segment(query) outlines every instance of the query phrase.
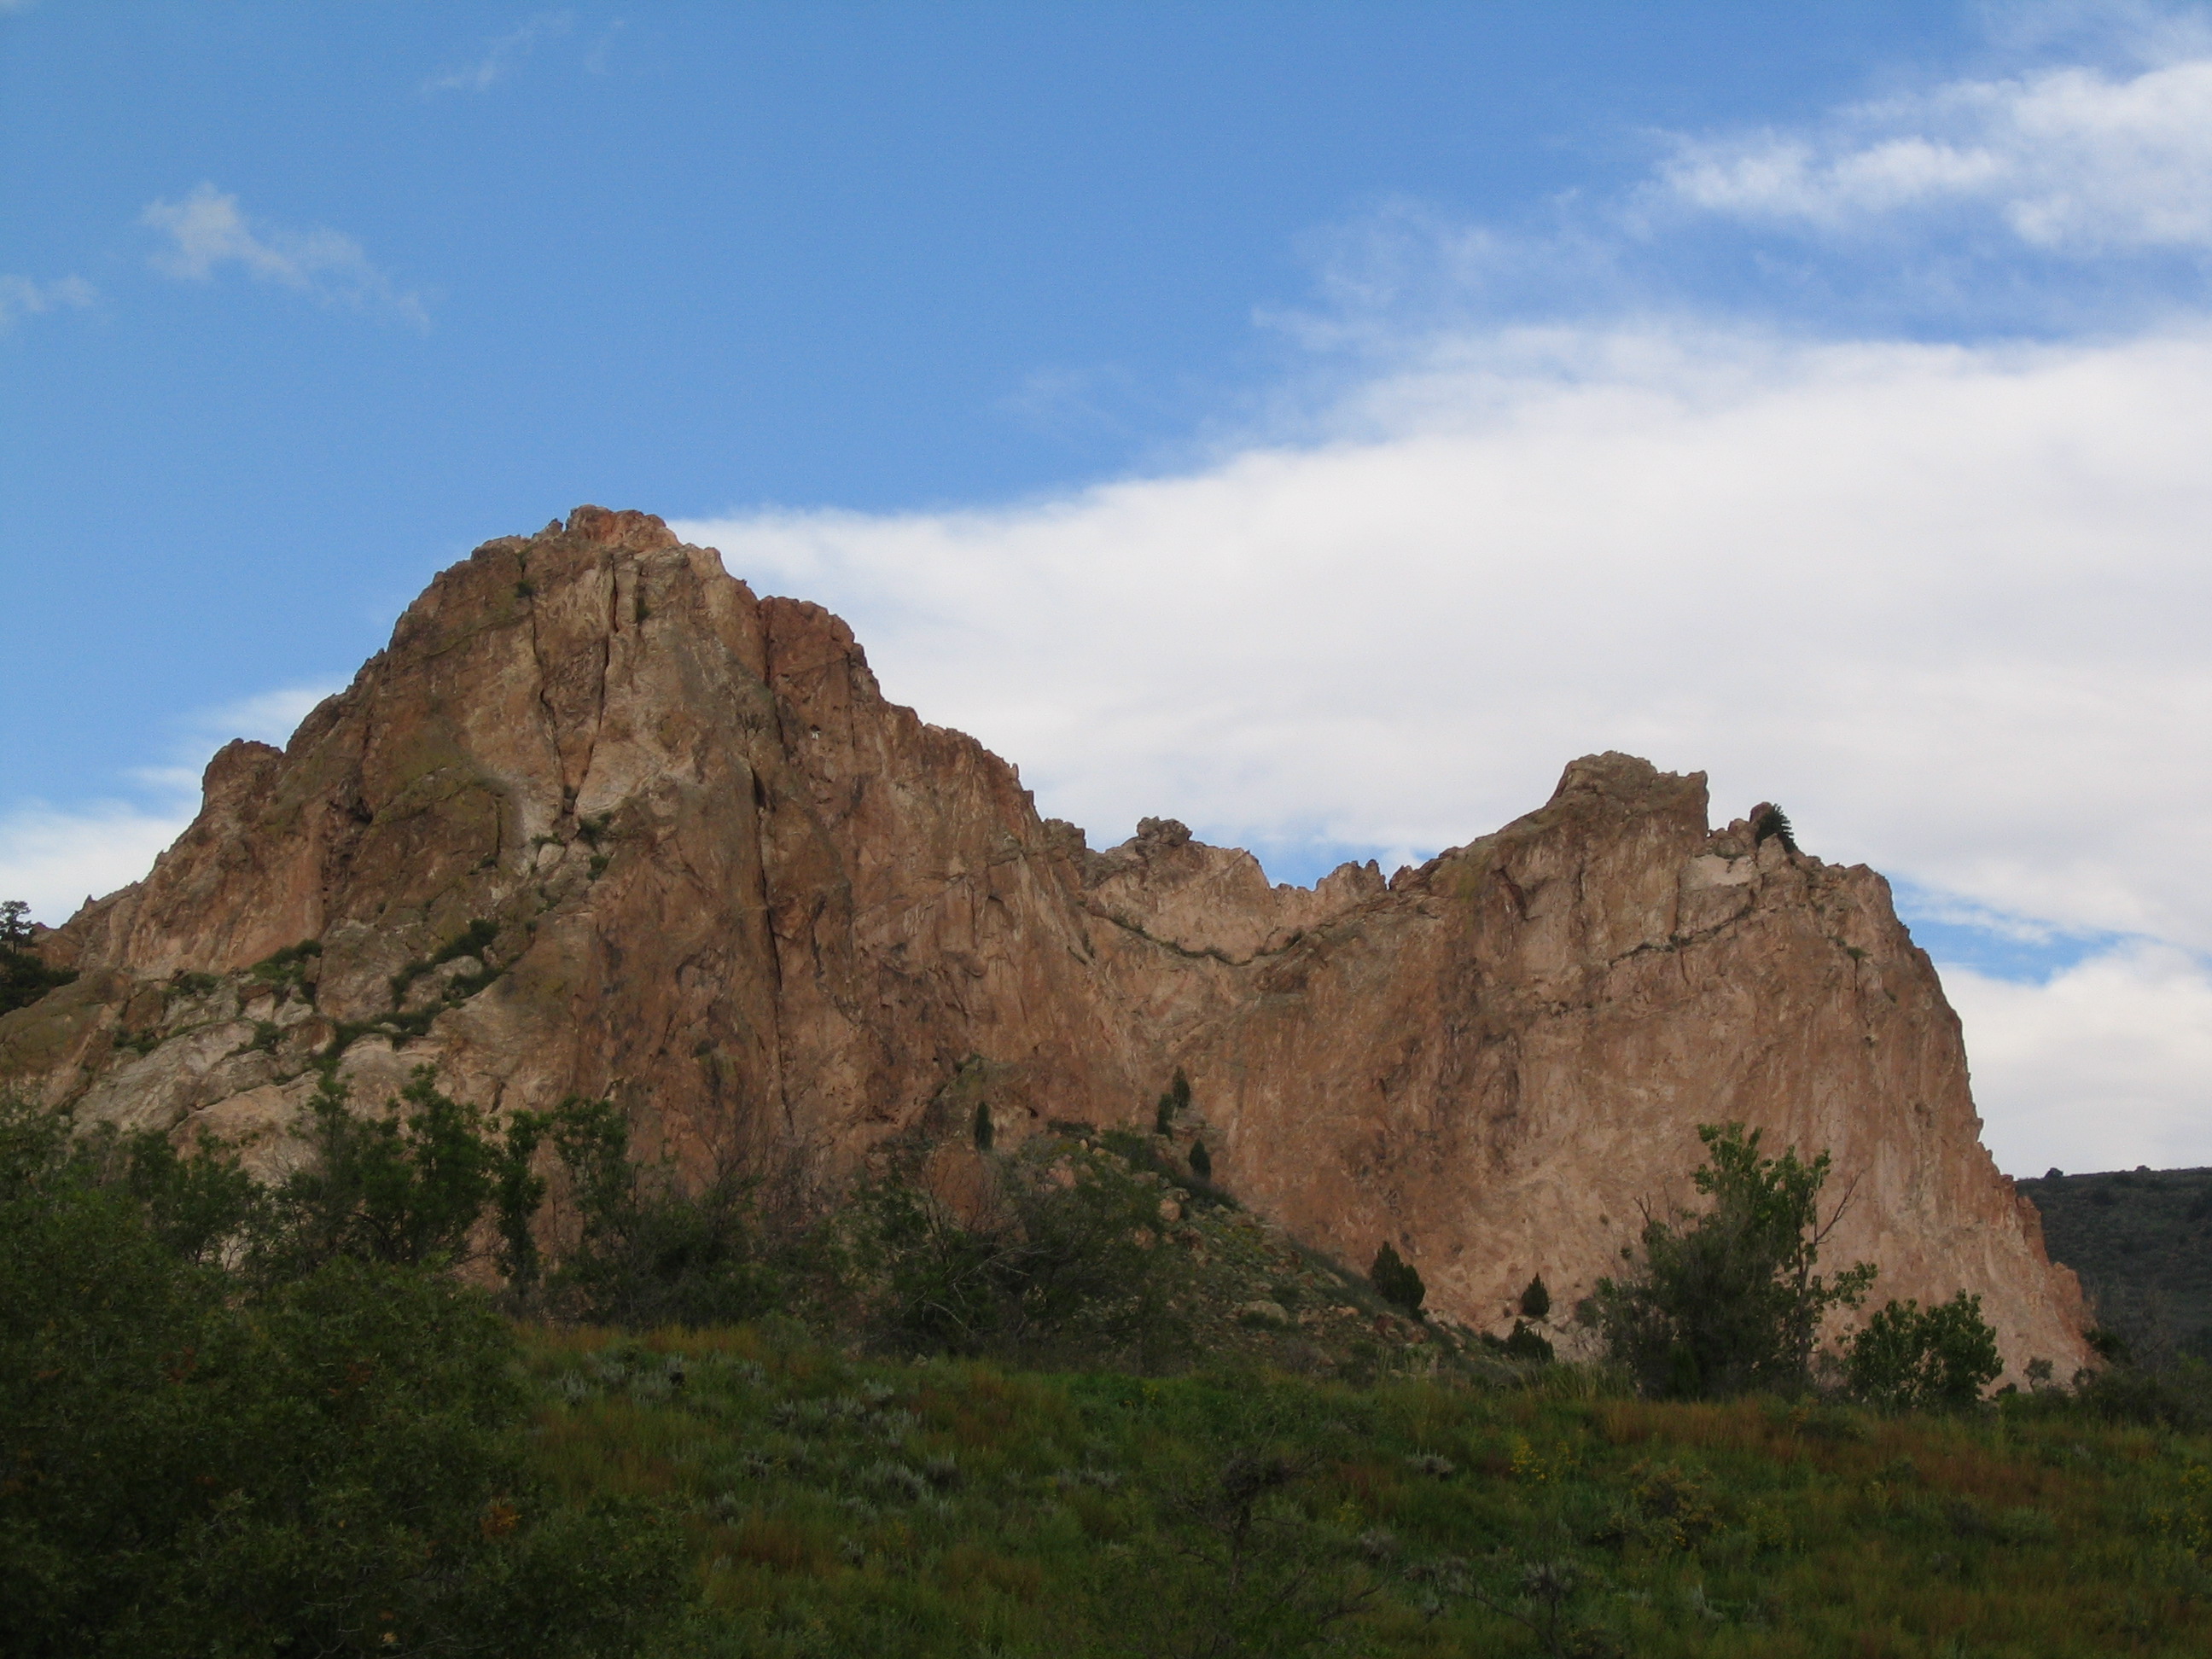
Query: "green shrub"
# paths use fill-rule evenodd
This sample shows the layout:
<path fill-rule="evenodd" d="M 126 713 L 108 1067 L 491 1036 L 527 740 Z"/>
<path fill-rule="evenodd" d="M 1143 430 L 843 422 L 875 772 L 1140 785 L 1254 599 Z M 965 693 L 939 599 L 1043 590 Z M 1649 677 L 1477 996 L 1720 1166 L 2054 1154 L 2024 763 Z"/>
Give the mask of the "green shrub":
<path fill-rule="evenodd" d="M 1173 1073 L 1170 1086 L 1159 1097 L 1155 1109 L 1155 1132 L 1163 1136 L 1171 1134 L 1176 1117 L 1190 1105 L 1191 1088 L 1186 1072 L 1179 1066 Z"/>
<path fill-rule="evenodd" d="M 338 1256 L 279 1284 L 245 1283 L 217 1265 L 205 1242 L 228 1182 L 221 1164 L 204 1180 L 131 1147 L 69 1143 L 64 1119 L 0 1104 L 0 1647 L 15 1659 L 70 1656 L 542 1652 L 574 1656 L 657 1650 L 686 1599 L 677 1539 L 664 1522 L 632 1510 L 562 1508 L 526 1464 L 514 1337 L 482 1297 L 445 1275 Z"/>
<path fill-rule="evenodd" d="M 1231 1456 L 1214 1474 L 1162 1494 L 1158 1505 L 1159 1528 L 1141 1538 L 1136 1564 L 1142 1592 L 1134 1595 L 1125 1568 L 1102 1583 L 1102 1626 L 1124 1632 L 1139 1652 L 1195 1659 L 1246 1655 L 1285 1658 L 1340 1646 L 1340 1625 L 1358 1613 L 1379 1592 L 1352 1540 L 1310 1517 L 1294 1497 L 1314 1472 L 1308 1460 L 1246 1449 Z"/>
<path fill-rule="evenodd" d="M 610 1102 L 572 1098 L 549 1113 L 513 1112 L 501 1129 L 439 1091 L 432 1067 L 420 1066 L 383 1117 L 356 1116 L 334 1071 L 326 1073 L 298 1126 L 308 1155 L 299 1168 L 264 1194 L 213 1148 L 182 1161 L 157 1137 L 141 1137 L 124 1149 L 132 1177 L 148 1190 L 149 1212 L 180 1237 L 237 1241 L 244 1270 L 263 1283 L 282 1283 L 339 1258 L 401 1266 L 455 1265 L 475 1259 L 488 1234 L 495 1239 L 489 1253 L 514 1309 L 635 1328 L 672 1323 L 696 1325 L 756 1317 L 776 1304 L 781 1283 L 759 1250 L 752 1182 L 727 1170 L 690 1189 L 667 1166 L 644 1167 L 630 1157 L 629 1124 Z M 565 1179 L 566 1219 L 548 1258 L 541 1213 L 550 1189 L 539 1154 L 549 1144 Z"/>
<path fill-rule="evenodd" d="M 252 978 L 264 983 L 283 986 L 300 986 L 304 984 L 306 963 L 321 956 L 322 947 L 319 939 L 309 939 L 283 948 L 253 965 L 249 971 Z"/>
<path fill-rule="evenodd" d="M 1503 1350 L 1509 1357 L 1546 1364 L 1553 1363 L 1555 1358 L 1553 1345 L 1537 1330 L 1522 1320 L 1516 1319 L 1511 1331 L 1503 1342 Z"/>
<path fill-rule="evenodd" d="M 493 921 L 481 918 L 471 921 L 461 932 L 442 944 L 429 957 L 412 959 L 391 976 L 389 986 L 395 1005 L 403 1000 L 414 982 L 435 968 L 465 957 L 481 957 L 497 939 L 498 928 Z M 499 976 L 499 971 L 488 963 L 479 971 L 455 978 L 446 992 L 448 1000 L 461 1000 L 477 993 Z M 424 1012 L 434 1018 L 435 1010 Z"/>
<path fill-rule="evenodd" d="M 119 1187 L 138 1206 L 140 1223 L 156 1244 L 183 1262 L 216 1266 L 229 1259 L 239 1242 L 267 1223 L 267 1194 L 222 1145 L 204 1137 L 191 1158 L 180 1157 L 167 1138 L 150 1130 L 120 1137 L 108 1131 L 87 1140 L 85 1150 L 106 1179 Z"/>
<path fill-rule="evenodd" d="M 1392 1304 L 1416 1316 L 1419 1315 L 1425 1297 L 1425 1286 L 1418 1271 L 1404 1260 L 1387 1241 L 1379 1249 L 1370 1271 L 1369 1280 L 1376 1294 Z"/>
<path fill-rule="evenodd" d="M 479 918 L 471 921 L 462 932 L 446 942 L 430 958 L 430 966 L 435 967 L 464 957 L 480 957 L 496 939 L 499 930 L 495 923 L 487 919 Z"/>
<path fill-rule="evenodd" d="M 1957 1411 L 1974 1405 L 2002 1370 L 1995 1331 L 1980 1316 L 1980 1298 L 1961 1291 L 1950 1301 L 1923 1310 L 1914 1300 L 1888 1302 L 1848 1344 L 1844 1371 L 1850 1395 L 1863 1402 L 1893 1411 Z"/>
<path fill-rule="evenodd" d="M 548 1311 L 567 1319 L 641 1329 L 667 1324 L 696 1326 L 757 1318 L 781 1304 L 783 1281 L 760 1249 L 756 1199 L 758 1184 L 727 1164 L 696 1188 L 687 1188 L 672 1167 L 643 1165 L 630 1156 L 629 1123 L 611 1101 L 571 1097 L 543 1121 L 565 1174 L 576 1228 L 544 1278 Z"/>
<path fill-rule="evenodd" d="M 1760 1156 L 1759 1133 L 1734 1123 L 1699 1128 L 1710 1158 L 1692 1179 L 1711 1203 L 1706 1211 L 1649 1217 L 1637 1245 L 1621 1250 L 1632 1270 L 1622 1280 L 1601 1279 L 1585 1310 L 1603 1334 L 1610 1352 L 1647 1395 L 1677 1398 L 1723 1397 L 1762 1389 L 1796 1394 L 1808 1386 L 1813 1349 L 1824 1316 L 1834 1306 L 1857 1306 L 1878 1269 L 1862 1262 L 1829 1279 L 1814 1272 L 1820 1245 L 1842 1211 L 1821 1222 L 1817 1204 L 1831 1164 L 1826 1152 L 1808 1164 L 1787 1150 L 1778 1159 Z"/>
<path fill-rule="evenodd" d="M 284 1279 L 343 1256 L 400 1266 L 459 1259 L 497 1183 L 497 1150 L 486 1136 L 479 1112 L 439 1092 L 432 1067 L 419 1066 L 387 1116 L 359 1116 L 349 1109 L 346 1088 L 333 1071 L 326 1072 L 299 1126 L 310 1151 L 307 1161 L 279 1185 L 271 1196 L 271 1224 L 258 1248 L 266 1273 Z"/>
<path fill-rule="evenodd" d="M 2107 1423 L 2160 1428 L 2181 1433 L 2203 1434 L 2212 1431 L 2212 1364 L 2185 1356 L 2171 1364 L 2155 1370 L 2123 1363 L 2078 1377 L 2075 1392 L 2067 1405 L 2093 1419 Z"/>
<path fill-rule="evenodd" d="M 963 1211 L 906 1180 L 887 1179 L 862 1188 L 847 1212 L 846 1249 L 866 1322 L 881 1346 L 908 1354 L 992 1355 L 1035 1364 L 1097 1364 L 1151 1371 L 1178 1361 L 1188 1347 L 1188 1327 L 1175 1304 L 1189 1281 L 1183 1254 L 1158 1240 L 1158 1193 L 1104 1158 L 1077 1153 L 1067 1185 L 1016 1159 L 992 1165 L 992 1189 Z"/>
<path fill-rule="evenodd" d="M 868 1322 L 877 1341 L 895 1352 L 918 1354 L 978 1355 L 997 1346 L 1008 1313 L 1008 1290 L 1018 1297 L 1018 1273 L 1006 1258 L 1010 1247 L 997 1229 L 967 1224 L 936 1198 L 902 1181 L 888 1180 L 860 1188 L 848 1211 L 855 1270 L 865 1282 L 860 1293 L 868 1308 Z"/>
<path fill-rule="evenodd" d="M 1548 1316 L 1552 1304 L 1550 1293 L 1540 1274 L 1534 1277 L 1521 1295 L 1518 1306 L 1520 1314 L 1526 1318 L 1541 1321 Z"/>
<path fill-rule="evenodd" d="M 1097 1133 L 1097 1144 L 1127 1164 L 1130 1170 L 1152 1173 L 1175 1188 L 1183 1200 L 1200 1208 L 1241 1209 L 1234 1196 L 1194 1174 L 1187 1162 L 1177 1161 L 1156 1139 L 1121 1128 L 1109 1128 Z M 1090 1125 L 1071 1125 L 1066 1127 L 1071 1138 L 1089 1143 Z"/>

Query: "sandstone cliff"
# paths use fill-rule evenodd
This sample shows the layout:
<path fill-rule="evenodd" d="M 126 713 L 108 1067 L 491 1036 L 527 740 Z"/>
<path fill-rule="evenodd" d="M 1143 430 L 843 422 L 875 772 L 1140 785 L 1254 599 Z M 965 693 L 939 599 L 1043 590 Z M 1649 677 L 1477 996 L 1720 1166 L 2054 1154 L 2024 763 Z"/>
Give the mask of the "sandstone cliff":
<path fill-rule="evenodd" d="M 1441 1311 L 1495 1329 L 1521 1285 L 1540 1271 L 1564 1309 L 1613 1267 L 1643 1202 L 1683 1194 L 1700 1122 L 1739 1117 L 1807 1152 L 1828 1147 L 1854 1195 L 1832 1254 L 1882 1264 L 1879 1296 L 1980 1291 L 2009 1362 L 2083 1363 L 2078 1289 L 2045 1258 L 2037 1216 L 1981 1148 L 1957 1021 L 1872 871 L 1827 866 L 1741 822 L 1709 832 L 1705 784 L 1616 754 L 1574 762 L 1542 810 L 1394 878 L 1349 864 L 1311 890 L 1269 885 L 1249 854 L 1203 846 L 1169 820 L 1104 853 L 1036 811 L 1011 769 L 975 743 L 885 702 L 847 628 L 816 605 L 756 595 L 650 516 L 584 508 L 537 537 L 496 539 L 436 579 L 348 690 L 311 714 L 285 750 L 233 743 L 209 765 L 202 814 L 143 882 L 90 905 L 43 943 L 79 980 L 0 1022 L 0 1077 L 86 1119 L 241 1139 L 274 1158 L 319 1056 L 336 1054 L 364 1103 L 384 1099 L 414 1064 L 435 1063 L 448 1088 L 495 1110 L 611 1092 L 676 1157 L 793 1163 L 834 1183 L 889 1136 L 987 1108 L 1006 1137 L 1053 1118 L 1150 1123 L 1152 1101 L 1182 1065 L 1219 1180 L 1308 1242 L 1360 1264 L 1387 1238 L 1421 1267 Z"/>

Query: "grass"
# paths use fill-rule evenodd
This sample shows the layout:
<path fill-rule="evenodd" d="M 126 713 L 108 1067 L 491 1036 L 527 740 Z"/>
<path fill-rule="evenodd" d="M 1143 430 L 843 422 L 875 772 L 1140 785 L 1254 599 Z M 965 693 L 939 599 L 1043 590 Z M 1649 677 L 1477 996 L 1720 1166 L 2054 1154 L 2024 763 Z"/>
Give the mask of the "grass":
<path fill-rule="evenodd" d="M 543 1395 L 532 1441 L 541 1466 L 574 1502 L 618 1492 L 668 1501 L 680 1514 L 694 1554 L 710 1652 L 753 1655 L 1170 1652 L 1179 1638 L 1260 1626 L 1249 1585 L 1296 1577 L 1358 1605 L 1333 1628 L 1343 1651 L 1397 1656 L 1574 1652 L 1674 1656 L 2194 1655 L 2212 1649 L 2212 1579 L 2194 1549 L 2212 1546 L 2212 1444 L 2031 1401 L 1964 1419 L 1884 1419 L 1849 1409 L 1766 1401 L 1665 1406 L 1612 1396 L 1589 1374 L 1562 1368 L 1504 1391 L 1449 1379 L 1387 1381 L 1369 1389 L 1244 1368 L 1159 1380 L 1013 1372 L 980 1364 L 873 1362 L 817 1345 L 790 1324 L 624 1338 L 599 1330 L 531 1329 L 526 1363 Z M 1267 1502 L 1243 1593 L 1224 1578 L 1200 1502 L 1233 1456 L 1281 1455 L 1301 1476 Z M 1568 1585 L 1548 1629 L 1542 1585 Z M 1298 1640 L 1248 1650 L 1280 1656 L 1306 1650 Z"/>

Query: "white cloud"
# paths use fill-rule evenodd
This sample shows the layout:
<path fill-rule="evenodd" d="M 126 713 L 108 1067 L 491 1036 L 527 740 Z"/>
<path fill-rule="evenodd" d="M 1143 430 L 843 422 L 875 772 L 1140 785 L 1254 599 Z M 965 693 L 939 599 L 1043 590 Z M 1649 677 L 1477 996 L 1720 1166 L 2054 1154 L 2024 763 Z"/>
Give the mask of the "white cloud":
<path fill-rule="evenodd" d="M 171 244 L 151 257 L 155 269 L 172 277 L 205 282 L 221 267 L 235 264 L 257 280 L 276 283 L 351 309 L 386 313 L 417 327 L 428 327 L 428 318 L 418 295 L 398 289 L 389 276 L 374 266 L 355 239 L 326 228 L 296 233 L 259 224 L 241 212 L 237 198 L 204 182 L 179 202 L 156 201 L 144 209 L 140 222 L 166 234 Z"/>
<path fill-rule="evenodd" d="M 448 91 L 484 92 L 508 77 L 543 39 L 566 34 L 573 26 L 573 14 L 566 11 L 537 15 L 514 30 L 489 41 L 484 55 L 473 64 L 443 70 L 425 79 L 420 89 L 426 94 Z M 589 65 L 595 73 L 603 70 L 605 50 L 621 25 L 618 21 L 593 51 L 598 61 Z"/>
<path fill-rule="evenodd" d="M 175 764 L 140 769 L 131 775 L 144 794 L 140 801 L 97 800 L 62 806 L 38 800 L 24 802 L 0 818 L 0 898 L 21 898 L 28 903 L 33 919 L 57 926 L 88 897 L 103 896 L 145 876 L 155 859 L 189 824 L 198 808 L 201 773 L 211 751 L 237 737 L 283 744 L 303 717 L 334 688 L 294 687 L 274 690 L 219 706 L 186 712 L 173 721 Z"/>
<path fill-rule="evenodd" d="M 2000 50 L 2045 54 L 2045 65 L 1865 103 L 1788 131 L 1680 137 L 1642 189 L 1614 200 L 1563 200 L 1543 232 L 1457 224 L 1406 201 L 1318 238 L 1324 310 L 1261 316 L 1311 356 L 1249 433 L 1186 466 L 997 511 L 905 514 L 752 514 L 682 526 L 764 587 L 823 599 L 852 618 L 890 692 L 1019 761 L 1042 807 L 1117 840 L 1141 813 L 1174 813 L 1219 841 L 1427 851 L 1475 836 L 1541 801 L 1567 757 L 1613 746 L 1711 775 L 1718 817 L 1778 798 L 1824 857 L 1871 863 L 1911 884 L 1919 907 L 2021 947 L 2127 938 L 2037 985 L 1951 969 L 1994 1149 L 2009 1169 L 2212 1161 L 2212 866 L 2200 854 L 2212 803 L 2212 570 L 2203 534 L 2212 516 L 2212 336 L 2195 278 L 2176 291 L 2160 258 L 2212 251 L 2212 40 L 2200 15 L 2122 6 L 2006 14 Z M 2001 316 L 2115 319 L 2077 277 L 2149 272 L 2156 325 L 2059 344 L 1936 345 L 1780 335 L 1654 301 L 1712 283 L 1711 231 L 1723 222 L 1813 234 L 1810 260 L 1759 259 L 1756 301 L 1783 315 L 1845 293 L 1856 313 L 1919 317 L 1946 306 L 1984 337 Z M 2069 34 L 2106 54 L 2105 66 L 2047 61 Z"/>
<path fill-rule="evenodd" d="M 183 715 L 179 723 L 191 746 L 215 745 L 241 738 L 283 746 L 307 713 L 340 688 L 334 685 L 319 684 L 279 688 Z"/>
<path fill-rule="evenodd" d="M 1905 883 L 1897 893 L 1899 912 L 1911 915 L 1917 928 L 1926 923 L 1967 930 L 1987 945 L 2016 947 L 2013 954 L 2060 954 L 2069 960 L 2051 966 L 2069 965 L 2085 947 L 2104 948 L 2113 941 L 2087 939 L 2079 931 L 2070 932 L 2034 917 L 1996 909 L 1954 893 L 1926 891 Z"/>
<path fill-rule="evenodd" d="M 1946 987 L 1965 1026 L 1978 1096 L 1989 1119 L 1985 1139 L 2001 1166 L 2017 1175 L 2039 1175 L 2050 1165 L 2076 1172 L 2118 1168 L 2199 1166 L 2212 1164 L 2212 975 L 2203 960 L 2167 947 L 2141 945 L 2089 959 L 2040 986 L 1991 979 L 1954 966 L 1943 969 Z"/>
<path fill-rule="evenodd" d="M 20 318 L 41 314 L 61 307 L 82 308 L 93 305 L 98 295 L 90 283 L 73 275 L 43 284 L 18 276 L 0 274 L 0 333 L 6 333 Z"/>
<path fill-rule="evenodd" d="M 1656 198 L 1744 219 L 1839 232 L 1914 213 L 1977 210 L 1990 214 L 2016 238 L 2038 249 L 2085 254 L 2134 249 L 2212 247 L 2212 57 L 2197 55 L 2123 74 L 2072 64 L 2004 80 L 1966 81 L 1844 111 L 1821 132 L 1776 131 L 1682 140 L 1662 172 Z"/>
<path fill-rule="evenodd" d="M 2202 551 L 2212 490 L 2197 435 L 2212 428 L 2212 331 L 2186 328 L 2121 343 L 2063 347 L 1806 346 L 1761 337 L 1654 326 L 1455 337 L 1340 403 L 1309 442 L 1249 444 L 1176 475 L 1132 479 L 999 511 L 884 515 L 776 512 L 680 525 L 761 588 L 822 600 L 852 620 L 890 694 L 1018 761 L 1042 808 L 1118 841 L 1145 812 L 1182 817 L 1214 840 L 1430 850 L 1467 840 L 1543 801 L 1565 759 L 1609 747 L 1711 773 L 1717 817 L 1782 800 L 1811 852 L 1875 867 L 2021 925 L 2211 948 L 2212 661 L 2203 643 L 2212 571 Z M 1992 1125 L 2033 1122 L 2009 1146 L 2033 1148 L 2043 1109 L 1999 1066 L 1980 1096 Z"/>
<path fill-rule="evenodd" d="M 90 897 L 102 896 L 144 875 L 156 857 L 190 823 L 190 809 L 153 810 L 122 802 L 95 803 L 64 808 L 32 801 L 0 817 L 0 896 L 26 900 L 35 920 L 56 926 Z"/>
<path fill-rule="evenodd" d="M 1141 812 L 1171 812 L 1224 836 L 1435 847 L 1462 841 L 1541 800 L 1566 757 L 1610 746 L 1712 772 L 1722 811 L 1782 799 L 1817 852 L 1873 860 L 1940 892 L 2077 930 L 2144 933 L 2212 947 L 2212 871 L 2195 853 L 2212 804 L 2212 667 L 2200 640 L 2212 574 L 2197 550 L 2212 492 L 2192 435 L 2212 423 L 2212 337 L 2197 332 L 2077 349 L 1792 348 L 1755 338 L 1556 332 L 1454 348 L 1361 394 L 1340 421 L 1357 438 L 1248 449 L 1182 476 L 1130 481 L 1001 512 L 913 515 L 774 514 L 685 524 L 759 583 L 826 601 L 853 617 L 894 695 L 977 733 L 1019 763 L 1046 806 L 1117 838 Z"/>

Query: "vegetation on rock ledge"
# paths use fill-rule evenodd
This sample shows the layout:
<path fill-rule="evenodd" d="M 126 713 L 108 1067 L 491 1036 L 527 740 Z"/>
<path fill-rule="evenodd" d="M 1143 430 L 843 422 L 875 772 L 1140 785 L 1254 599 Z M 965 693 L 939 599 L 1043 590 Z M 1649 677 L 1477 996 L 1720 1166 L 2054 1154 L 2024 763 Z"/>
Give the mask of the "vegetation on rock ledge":
<path fill-rule="evenodd" d="M 23 901 L 0 902 L 0 1015 L 31 1004 L 58 987 L 71 982 L 76 976 L 73 972 L 51 968 L 30 949 L 33 931 L 27 919 L 27 906 Z"/>

